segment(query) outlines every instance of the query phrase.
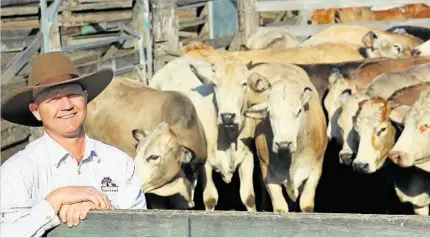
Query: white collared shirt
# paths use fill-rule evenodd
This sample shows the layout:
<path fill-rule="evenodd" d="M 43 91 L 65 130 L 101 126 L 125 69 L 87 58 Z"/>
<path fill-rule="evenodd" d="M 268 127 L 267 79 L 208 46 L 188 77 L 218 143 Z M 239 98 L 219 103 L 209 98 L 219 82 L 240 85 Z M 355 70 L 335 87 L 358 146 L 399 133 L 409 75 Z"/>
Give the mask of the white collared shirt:
<path fill-rule="evenodd" d="M 1 199 L 0 203 L 1 221 L 1 237 L 10 236 L 17 236 L 24 237 L 35 236 L 40 237 L 48 230 L 60 224 L 60 221 L 54 209 L 44 198 L 55 189 L 64 186 L 92 186 L 96 189 L 105 193 L 111 201 L 114 208 L 119 209 L 146 209 L 146 202 L 135 167 L 134 160 L 125 153 L 114 147 L 93 139 L 85 135 L 85 154 L 79 165 L 71 154 L 45 133 L 42 137 L 27 145 L 25 149 L 17 153 L 10 158 L 0 167 L 1 179 Z"/>

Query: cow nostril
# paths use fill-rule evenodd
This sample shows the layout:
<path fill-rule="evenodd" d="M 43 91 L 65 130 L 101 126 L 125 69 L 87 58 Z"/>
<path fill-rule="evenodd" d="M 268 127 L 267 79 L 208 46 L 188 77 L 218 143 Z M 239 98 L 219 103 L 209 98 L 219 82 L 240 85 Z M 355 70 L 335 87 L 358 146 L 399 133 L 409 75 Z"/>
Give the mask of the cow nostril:
<path fill-rule="evenodd" d="M 352 155 L 351 153 L 343 153 L 345 154 L 341 154 L 340 156 L 342 160 L 347 160 L 351 159 Z"/>
<path fill-rule="evenodd" d="M 234 124 L 234 122 L 236 115 L 235 113 L 222 113 L 221 116 L 222 122 L 225 124 Z"/>
<path fill-rule="evenodd" d="M 289 151 L 291 147 L 292 142 L 284 141 L 282 142 L 276 142 L 277 146 L 278 146 L 279 150 L 285 151 Z"/>
<path fill-rule="evenodd" d="M 393 162 L 397 162 L 400 161 L 400 153 L 394 152 L 390 153 L 388 156 Z"/>
<path fill-rule="evenodd" d="M 367 163 L 355 163 L 357 164 L 353 164 L 353 167 L 355 171 L 367 173 L 369 169 L 369 164 Z"/>
<path fill-rule="evenodd" d="M 421 55 L 421 51 L 417 49 L 414 49 L 411 51 L 411 55 L 414 56 L 420 56 Z"/>

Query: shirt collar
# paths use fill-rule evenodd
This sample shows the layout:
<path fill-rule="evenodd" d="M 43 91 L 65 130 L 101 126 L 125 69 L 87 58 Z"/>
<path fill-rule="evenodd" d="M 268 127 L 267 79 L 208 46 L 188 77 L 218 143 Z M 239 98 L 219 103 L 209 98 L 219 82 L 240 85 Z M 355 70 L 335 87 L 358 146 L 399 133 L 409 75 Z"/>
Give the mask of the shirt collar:
<path fill-rule="evenodd" d="M 43 138 L 47 145 L 46 149 L 47 148 L 49 152 L 50 158 L 54 165 L 58 168 L 64 160 L 65 161 L 72 154 L 63 147 L 56 141 L 45 132 L 44 133 Z M 86 160 L 93 157 L 93 156 L 97 156 L 97 154 L 95 150 L 95 141 L 86 134 L 85 135 L 85 150 L 84 155 L 82 161 Z"/>

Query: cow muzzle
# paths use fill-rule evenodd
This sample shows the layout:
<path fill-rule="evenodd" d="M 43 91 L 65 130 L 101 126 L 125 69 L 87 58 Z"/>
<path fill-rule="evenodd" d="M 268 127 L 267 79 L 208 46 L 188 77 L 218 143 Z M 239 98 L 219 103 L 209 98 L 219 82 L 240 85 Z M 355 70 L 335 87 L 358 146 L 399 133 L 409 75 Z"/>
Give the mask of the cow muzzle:
<path fill-rule="evenodd" d="M 279 153 L 291 153 L 295 152 L 296 148 L 295 144 L 293 142 L 289 141 L 283 141 L 279 142 L 275 142 L 274 145 L 274 151 L 277 151 Z"/>
<path fill-rule="evenodd" d="M 221 121 L 223 125 L 228 126 L 233 126 L 235 124 L 236 114 L 234 113 L 222 113 L 220 115 L 221 117 Z"/>
<path fill-rule="evenodd" d="M 351 166 L 354 158 L 354 154 L 352 153 L 340 151 L 339 154 L 339 158 L 340 158 L 339 160 L 340 164 L 346 165 L 347 166 Z"/>
<path fill-rule="evenodd" d="M 353 170 L 357 172 L 364 173 L 369 173 L 370 171 L 370 165 L 366 162 L 355 162 L 357 161 L 353 162 Z"/>

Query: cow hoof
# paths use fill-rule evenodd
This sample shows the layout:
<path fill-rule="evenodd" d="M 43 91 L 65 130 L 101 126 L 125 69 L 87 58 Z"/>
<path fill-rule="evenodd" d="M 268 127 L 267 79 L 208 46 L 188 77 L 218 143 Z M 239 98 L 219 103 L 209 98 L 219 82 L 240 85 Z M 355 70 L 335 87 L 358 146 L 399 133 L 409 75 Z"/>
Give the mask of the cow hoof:
<path fill-rule="evenodd" d="M 308 206 L 301 208 L 301 211 L 304 213 L 313 213 L 314 211 L 314 207 L 312 206 Z"/>
<path fill-rule="evenodd" d="M 245 204 L 248 209 L 248 211 L 256 211 L 255 201 L 255 197 L 253 196 L 248 196 L 248 198 L 246 200 Z"/>
<path fill-rule="evenodd" d="M 287 209 L 283 209 L 279 208 L 281 209 L 276 209 L 275 208 L 274 213 L 287 213 L 290 211 Z"/>
<path fill-rule="evenodd" d="M 210 211 L 214 211 L 215 209 L 215 208 L 217 201 L 215 198 L 210 198 L 206 200 L 205 203 L 206 210 Z"/>
<path fill-rule="evenodd" d="M 194 201 L 190 201 L 188 204 L 189 208 L 194 208 L 195 206 L 195 205 Z"/>

